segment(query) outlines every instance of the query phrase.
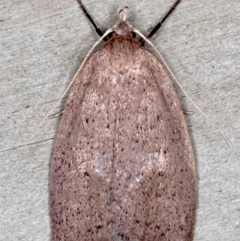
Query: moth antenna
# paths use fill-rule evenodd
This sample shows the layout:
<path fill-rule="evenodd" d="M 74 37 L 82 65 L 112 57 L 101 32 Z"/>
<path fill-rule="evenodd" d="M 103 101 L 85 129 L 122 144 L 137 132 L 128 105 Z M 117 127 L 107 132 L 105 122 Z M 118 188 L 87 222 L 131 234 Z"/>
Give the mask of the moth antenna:
<path fill-rule="evenodd" d="M 112 27 L 106 31 L 92 47 L 86 56 L 76 73 L 70 83 L 67 87 L 66 89 L 60 98 L 50 111 L 46 114 L 42 120 L 34 129 L 32 133 L 28 139 L 27 139 L 26 143 L 23 147 L 23 151 L 25 151 L 26 146 L 28 146 L 32 140 L 34 136 L 38 130 L 52 113 L 56 107 L 60 104 L 61 101 L 64 97 L 73 84 L 76 78 L 82 69 L 85 64 L 87 60 L 90 56 L 98 44 L 109 34 L 114 31 L 114 28 Z"/>
<path fill-rule="evenodd" d="M 149 39 L 148 39 L 138 30 L 132 27 L 132 31 L 139 35 L 142 38 L 155 50 L 159 57 L 161 61 L 168 71 L 173 78 L 176 82 L 182 91 L 188 98 L 192 103 L 197 110 L 205 117 L 205 119 L 209 121 L 209 122 L 215 129 L 225 142 L 230 149 L 230 146 L 227 140 L 222 133 L 215 123 L 212 120 L 194 101 L 183 87 L 166 62 L 159 51 L 157 49 L 152 43 Z"/>

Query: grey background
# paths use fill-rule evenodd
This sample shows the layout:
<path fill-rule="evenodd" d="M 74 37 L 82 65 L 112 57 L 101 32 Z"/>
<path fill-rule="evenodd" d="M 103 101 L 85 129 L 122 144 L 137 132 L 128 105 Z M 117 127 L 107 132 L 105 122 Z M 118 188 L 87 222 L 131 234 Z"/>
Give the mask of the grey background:
<path fill-rule="evenodd" d="M 0 95 L 0 207 L 0 240 L 49 240 L 50 229 L 48 211 L 49 169 L 54 140 L 60 118 L 48 119 L 33 137 L 23 154 L 23 147 L 35 127 L 58 100 L 92 45 L 98 38 L 91 25 L 80 10 L 76 1 L 54 0 L 1 0 L 0 5 L 0 76 L 1 80 Z M 240 165 L 239 161 L 240 153 L 240 103 L 240 0 L 235 0 L 184 0 L 152 40 L 182 84 L 195 101 L 216 123 L 228 140 L 231 147 L 230 150 L 220 136 L 194 108 L 189 100 L 179 91 L 179 97 L 184 108 L 195 112 L 191 115 L 186 117 L 196 158 L 197 170 L 198 207 L 194 241 L 218 241 L 229 240 L 236 241 L 240 239 Z M 93 16 L 97 24 L 104 30 L 110 27 L 117 21 L 119 8 L 129 5 L 129 22 L 146 35 L 176 0 L 140 1 L 84 0 L 86 7 Z M 55 113 L 62 108 L 56 108 Z M 65 102 L 66 98 L 62 102 L 62 107 Z"/>

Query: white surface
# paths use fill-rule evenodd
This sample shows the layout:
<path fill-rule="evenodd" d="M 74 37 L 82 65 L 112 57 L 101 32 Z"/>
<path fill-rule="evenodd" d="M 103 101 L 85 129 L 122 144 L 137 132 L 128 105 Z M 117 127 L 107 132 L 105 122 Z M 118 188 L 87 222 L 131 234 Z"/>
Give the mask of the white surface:
<path fill-rule="evenodd" d="M 98 37 L 90 24 L 74 0 L 40 0 L 33 1 L 25 0 L 2 0 L 0 4 L 0 46 L 1 50 L 0 61 L 1 68 L 0 109 L 1 122 L 0 137 L 0 240 L 49 240 L 48 192 L 49 182 L 49 167 L 59 119 L 48 119 L 36 134 L 24 154 L 21 153 L 22 147 L 36 126 L 57 101 L 70 81 L 84 57 Z M 221 241 L 225 240 L 238 241 L 240 236 L 240 118 L 240 24 L 240 2 L 236 0 L 214 0 L 210 1 L 184 0 L 152 40 L 182 84 L 197 103 L 216 123 L 230 143 L 230 150 L 218 134 L 194 108 L 186 97 L 179 91 L 179 97 L 185 109 L 194 111 L 193 115 L 187 116 L 188 124 L 196 158 L 198 183 L 198 201 L 197 218 L 194 241 Z M 146 35 L 170 7 L 175 0 L 159 1 L 120 1 L 108 0 L 102 1 L 83 1 L 99 26 L 104 30 L 112 26 L 117 19 L 119 8 L 129 5 L 129 22 Z"/>

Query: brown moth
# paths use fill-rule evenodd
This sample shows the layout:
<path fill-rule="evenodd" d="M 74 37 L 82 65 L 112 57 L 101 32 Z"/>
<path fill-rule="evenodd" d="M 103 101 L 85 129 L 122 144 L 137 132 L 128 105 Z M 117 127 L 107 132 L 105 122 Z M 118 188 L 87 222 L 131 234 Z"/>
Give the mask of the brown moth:
<path fill-rule="evenodd" d="M 51 236 L 52 241 L 158 241 L 192 241 L 195 216 L 195 165 L 192 148 L 182 110 L 177 96 L 166 72 L 156 57 L 144 48 L 140 42 L 132 37 L 133 28 L 126 20 L 126 7 L 120 11 L 118 23 L 111 28 L 112 37 L 104 44 L 102 48 L 90 56 L 81 70 L 77 75 L 72 89 L 67 101 L 58 133 L 51 165 L 51 194 L 50 198 L 51 208 L 50 214 L 52 231 Z"/>

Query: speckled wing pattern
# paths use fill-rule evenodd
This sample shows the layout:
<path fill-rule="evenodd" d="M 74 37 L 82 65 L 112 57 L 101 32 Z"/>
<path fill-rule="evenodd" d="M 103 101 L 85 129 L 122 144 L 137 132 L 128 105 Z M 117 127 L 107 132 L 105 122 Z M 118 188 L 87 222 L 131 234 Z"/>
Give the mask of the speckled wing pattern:
<path fill-rule="evenodd" d="M 129 36 L 116 36 L 111 39 L 98 51 L 91 56 L 77 78 L 67 102 L 57 136 L 51 167 L 51 211 L 52 241 L 117 241 L 121 240 L 140 241 L 188 241 L 192 240 L 195 215 L 195 165 L 191 145 L 181 107 L 171 82 L 165 71 L 159 62 L 151 53 L 144 49 L 138 41 Z"/>

